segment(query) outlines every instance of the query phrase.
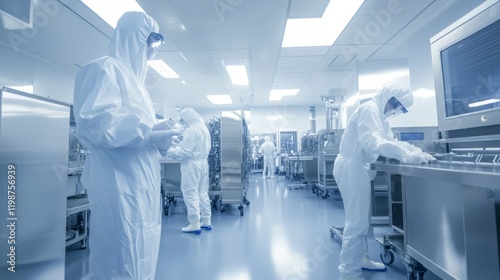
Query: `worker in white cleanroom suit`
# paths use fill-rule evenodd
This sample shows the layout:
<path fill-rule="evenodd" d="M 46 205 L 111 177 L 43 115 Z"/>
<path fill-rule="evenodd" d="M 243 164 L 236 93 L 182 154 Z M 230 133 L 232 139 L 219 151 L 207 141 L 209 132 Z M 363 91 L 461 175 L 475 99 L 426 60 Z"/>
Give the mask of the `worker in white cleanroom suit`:
<path fill-rule="evenodd" d="M 370 170 L 370 165 L 380 156 L 397 159 L 404 163 L 424 163 L 435 159 L 420 149 L 406 142 L 395 139 L 387 120 L 401 113 L 406 113 L 408 108 L 413 104 L 413 95 L 410 89 L 397 84 L 393 84 L 380 90 L 371 100 L 363 104 L 355 110 L 349 119 L 340 144 L 340 152 L 334 163 L 333 173 L 342 196 L 346 215 L 339 269 L 341 280 L 348 279 L 362 280 L 361 269 L 376 270 L 385 270 L 385 265 L 370 260 L 367 255 L 368 251 L 366 239 L 370 224 L 371 190 L 370 181 L 374 179 L 377 171 Z"/>
<path fill-rule="evenodd" d="M 265 136 L 265 142 L 261 145 L 260 150 L 263 155 L 263 170 L 262 174 L 263 178 L 266 178 L 266 170 L 268 171 L 267 176 L 273 178 L 274 178 L 275 166 L 274 160 L 275 145 L 270 141 L 270 137 L 269 136 Z"/>
<path fill-rule="evenodd" d="M 170 138 L 176 133 L 170 130 L 172 123 L 157 123 L 152 101 L 144 84 L 147 67 L 147 59 L 153 57 L 163 38 L 158 32 L 160 27 L 150 16 L 139 12 L 127 12 L 119 20 L 109 45 L 107 56 L 91 62 L 83 67 L 76 76 L 74 92 L 74 111 L 77 137 L 90 152 L 85 164 L 81 180 L 83 185 L 87 189 L 91 212 L 90 223 L 91 228 L 89 270 L 88 279 L 142 279 L 154 280 L 160 241 L 161 223 L 160 182 L 159 148 L 168 149 Z"/>
<path fill-rule="evenodd" d="M 211 209 L 210 200 L 208 195 L 209 183 L 209 172 L 207 159 L 211 148 L 211 141 L 210 134 L 201 117 L 194 109 L 189 107 L 183 109 L 180 115 L 181 121 L 186 127 L 183 133 L 181 142 L 177 147 L 172 147 L 168 150 L 167 155 L 181 158 L 181 190 L 183 195 L 183 199 L 187 207 L 189 226 L 182 228 L 183 232 L 199 234 L 202 228 L 207 230 L 211 230 Z M 200 222 L 200 210 L 201 212 L 201 225 Z"/>

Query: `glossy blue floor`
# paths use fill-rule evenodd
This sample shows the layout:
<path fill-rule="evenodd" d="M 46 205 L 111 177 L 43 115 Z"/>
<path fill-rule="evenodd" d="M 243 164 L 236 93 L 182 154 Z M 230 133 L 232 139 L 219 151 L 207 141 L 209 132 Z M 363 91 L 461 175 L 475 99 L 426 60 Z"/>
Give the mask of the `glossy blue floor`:
<path fill-rule="evenodd" d="M 162 235 L 160 252 L 156 275 L 157 280 L 172 279 L 178 280 L 187 279 L 230 280 L 271 279 L 338 279 L 339 256 L 341 248 L 340 243 L 330 236 L 330 225 L 343 226 L 344 216 L 342 201 L 334 198 L 323 199 L 312 193 L 310 188 L 300 189 L 288 189 L 289 182 L 283 177 L 263 179 L 260 174 L 254 174 L 251 178 L 247 196 L 251 204 L 244 207 L 244 216 L 240 216 L 238 205 L 229 206 L 224 213 L 213 211 L 212 216 L 213 231 L 202 231 L 201 235 L 181 233 L 180 228 L 187 225 L 186 208 L 181 198 L 177 204 L 171 207 L 168 216 L 163 216 Z M 88 249 L 79 250 L 79 243 L 67 248 L 66 259 L 66 280 L 80 279 L 88 273 Z M 363 277 L 371 280 L 394 279 L 407 279 L 406 267 L 400 257 L 396 255 L 395 262 L 384 272 L 363 272 Z M 380 262 L 381 246 L 373 239 L 392 230 L 387 227 L 373 227 L 369 239 L 370 258 Z M 426 280 L 440 279 L 428 271 L 425 275 Z"/>

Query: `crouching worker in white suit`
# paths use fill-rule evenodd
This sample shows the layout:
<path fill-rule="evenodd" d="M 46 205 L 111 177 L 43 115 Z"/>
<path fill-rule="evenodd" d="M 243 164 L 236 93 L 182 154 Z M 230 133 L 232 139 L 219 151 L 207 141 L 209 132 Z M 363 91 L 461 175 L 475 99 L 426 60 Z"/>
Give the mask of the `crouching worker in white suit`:
<path fill-rule="evenodd" d="M 189 226 L 182 228 L 182 232 L 199 234 L 202 228 L 208 230 L 212 230 L 211 221 L 211 207 L 208 194 L 209 184 L 209 172 L 207 159 L 211 146 L 211 141 L 210 134 L 201 117 L 193 108 L 184 108 L 181 112 L 181 121 L 186 127 L 183 133 L 182 141 L 178 146 L 170 148 L 166 154 L 181 158 L 181 190 L 183 195 L 183 199 L 187 207 Z"/>

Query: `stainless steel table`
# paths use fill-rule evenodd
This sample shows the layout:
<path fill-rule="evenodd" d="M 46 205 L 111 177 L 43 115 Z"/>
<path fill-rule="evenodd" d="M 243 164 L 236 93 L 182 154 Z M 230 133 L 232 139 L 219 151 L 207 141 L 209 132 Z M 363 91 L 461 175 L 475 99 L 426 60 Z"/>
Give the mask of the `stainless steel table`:
<path fill-rule="evenodd" d="M 464 163 L 438 162 L 418 165 L 378 162 L 371 165 L 372 169 L 392 175 L 400 175 L 402 190 L 402 229 L 407 254 L 444 279 L 500 279 L 499 243 L 500 213 L 500 164 Z"/>

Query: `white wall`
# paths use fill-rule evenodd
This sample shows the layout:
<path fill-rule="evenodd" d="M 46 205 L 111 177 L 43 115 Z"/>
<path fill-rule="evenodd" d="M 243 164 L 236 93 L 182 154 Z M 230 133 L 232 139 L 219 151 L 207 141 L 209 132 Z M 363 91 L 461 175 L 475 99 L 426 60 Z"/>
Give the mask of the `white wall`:
<path fill-rule="evenodd" d="M 72 103 L 73 95 L 73 87 L 75 74 L 57 67 L 47 62 L 37 58 L 15 50 L 11 47 L 0 43 L 0 85 L 7 86 L 16 86 L 33 85 L 33 94 L 48 97 L 55 100 Z"/>
<path fill-rule="evenodd" d="M 276 133 L 279 131 L 297 131 L 298 138 L 300 139 L 303 133 L 308 131 L 310 129 L 309 106 L 296 106 L 290 107 L 280 106 L 274 107 L 250 107 L 251 117 L 249 121 L 250 134 L 259 134 Z M 326 108 L 323 106 L 316 106 L 316 131 L 326 128 Z M 213 109 L 209 110 L 205 109 L 193 108 L 202 116 L 205 121 L 213 117 L 220 117 L 220 111 L 225 109 Z M 174 119 L 176 118 L 175 108 L 172 108 L 164 110 L 166 118 L 170 117 Z M 271 120 L 267 119 L 272 116 L 281 116 L 281 119 Z"/>

